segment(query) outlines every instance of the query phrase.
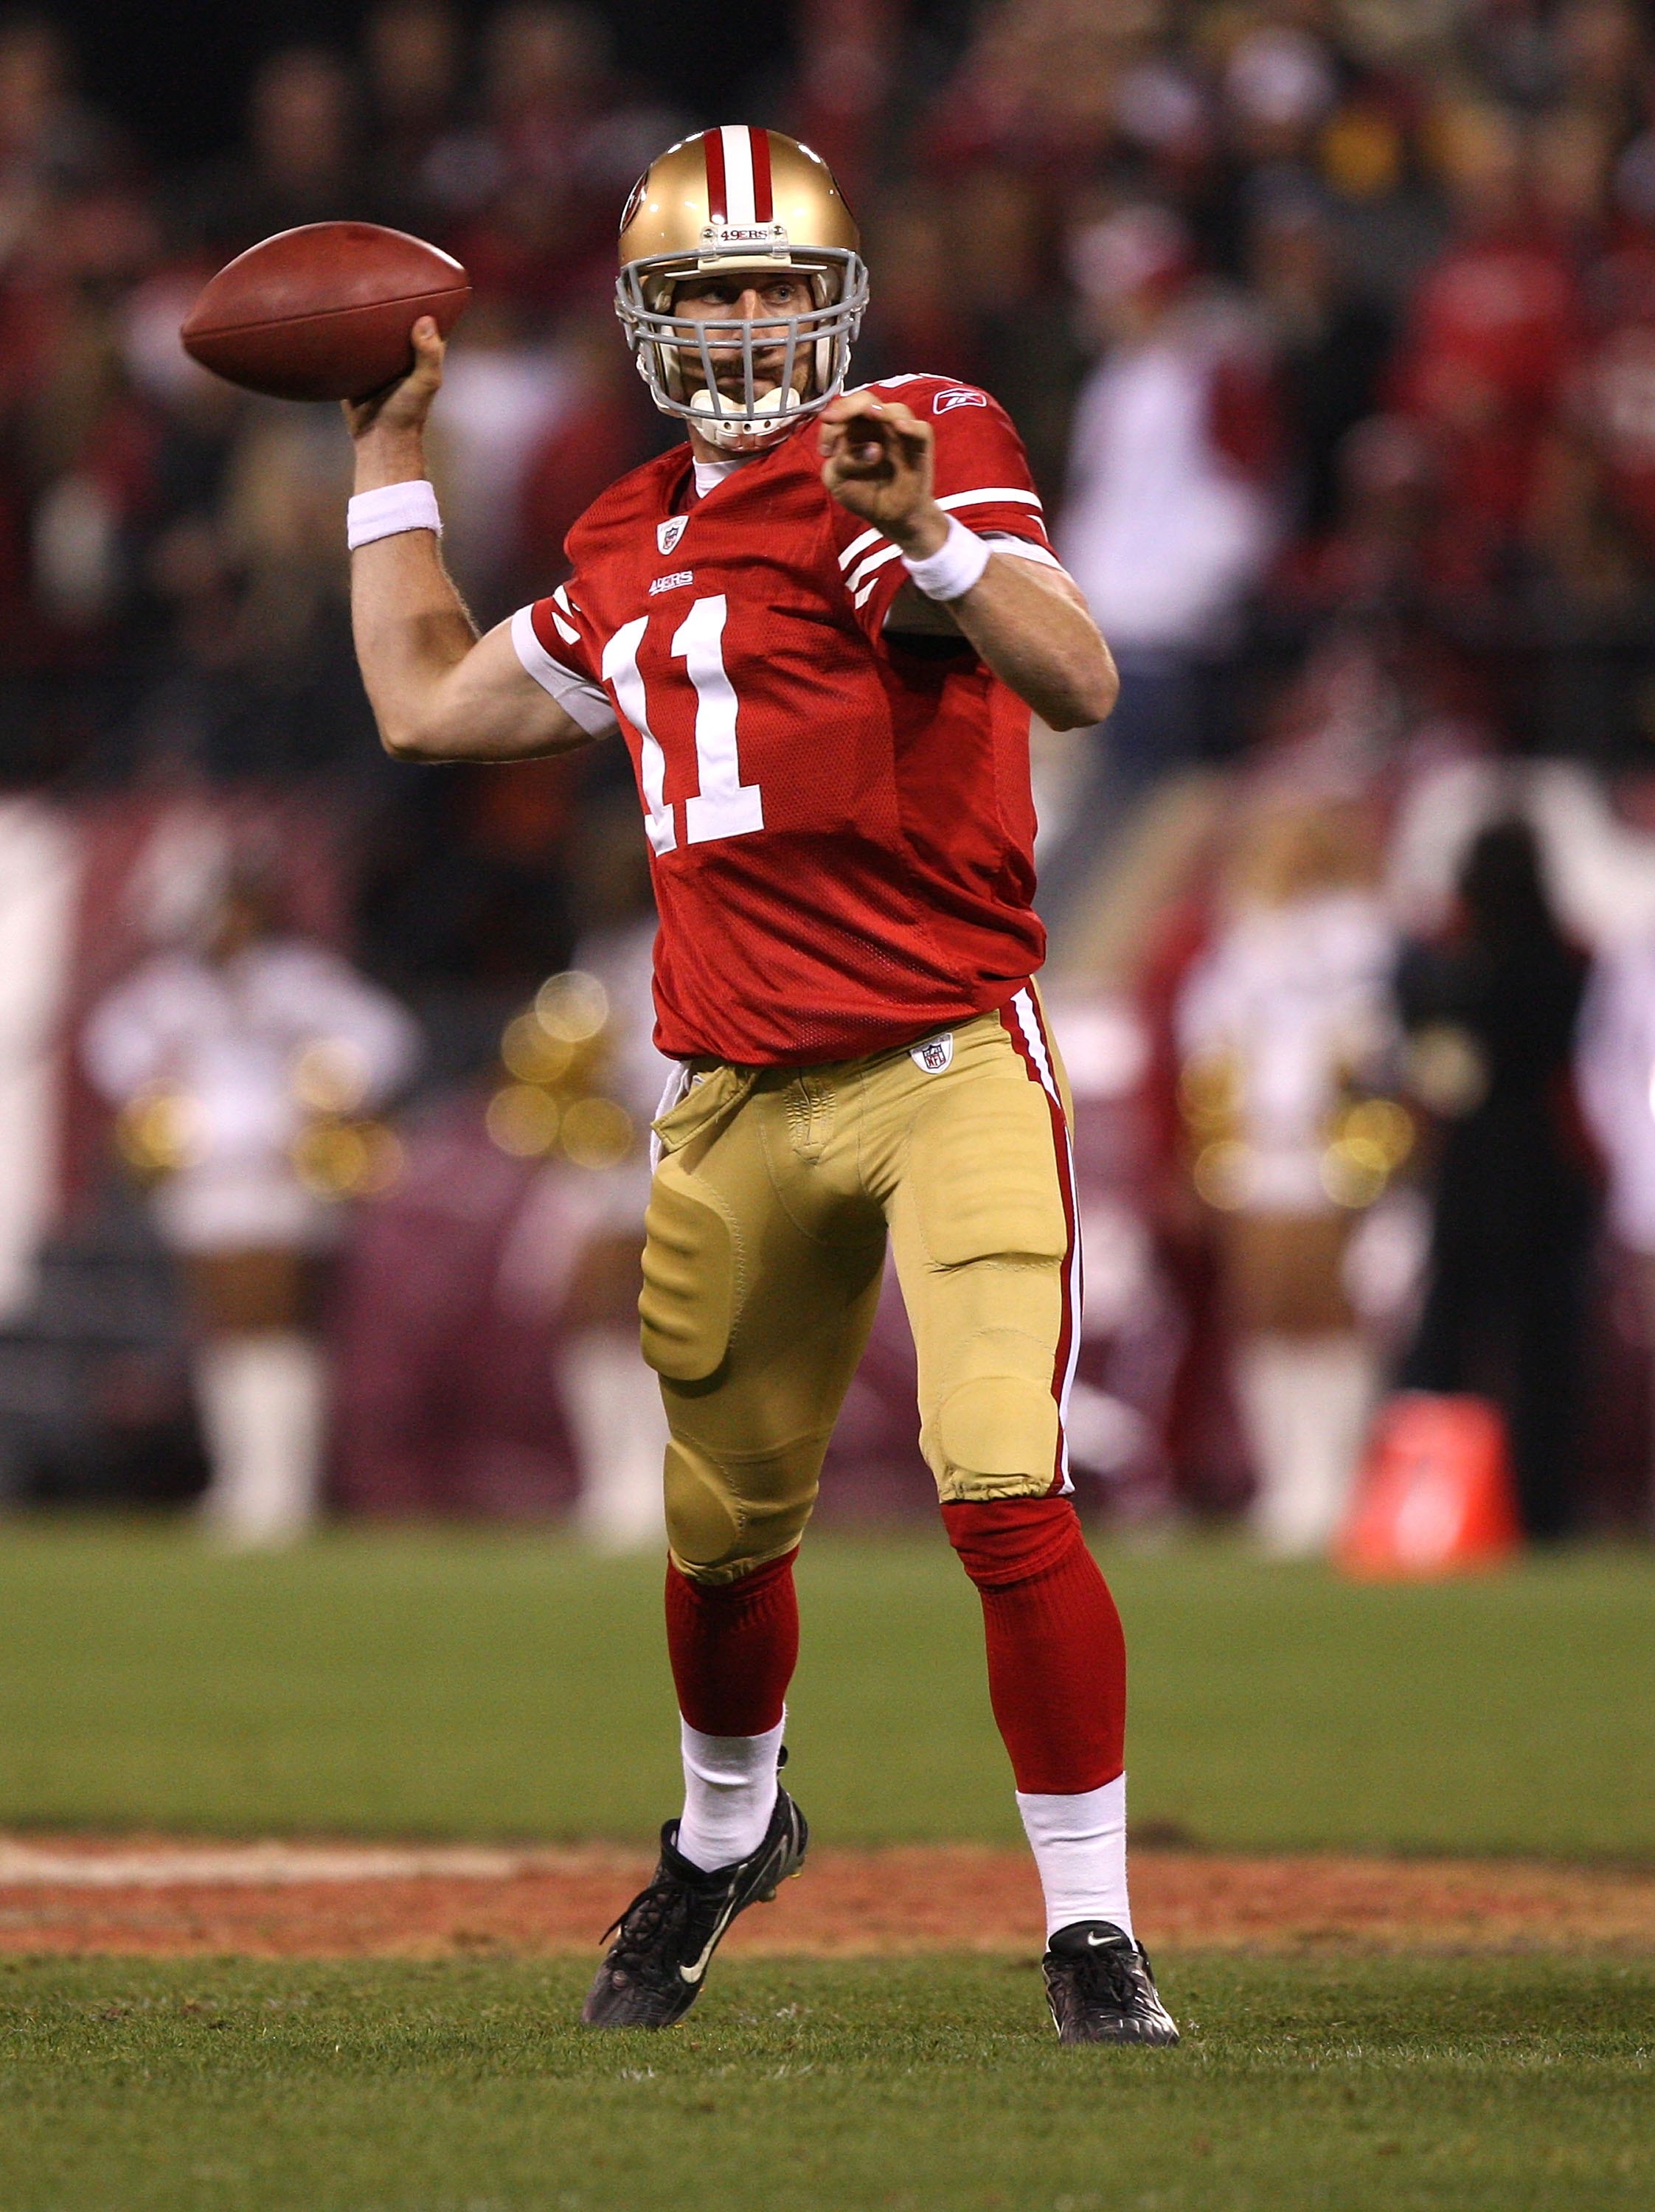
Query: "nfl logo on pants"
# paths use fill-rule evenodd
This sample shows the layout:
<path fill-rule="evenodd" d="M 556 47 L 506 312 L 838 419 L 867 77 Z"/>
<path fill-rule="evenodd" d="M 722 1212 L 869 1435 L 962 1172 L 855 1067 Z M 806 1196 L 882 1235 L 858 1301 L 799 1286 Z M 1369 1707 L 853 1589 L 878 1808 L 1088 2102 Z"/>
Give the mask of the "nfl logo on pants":
<path fill-rule="evenodd" d="M 910 1057 L 916 1065 L 927 1073 L 934 1074 L 946 1071 L 951 1064 L 953 1052 L 953 1036 L 952 1032 L 946 1032 L 910 1048 Z"/>

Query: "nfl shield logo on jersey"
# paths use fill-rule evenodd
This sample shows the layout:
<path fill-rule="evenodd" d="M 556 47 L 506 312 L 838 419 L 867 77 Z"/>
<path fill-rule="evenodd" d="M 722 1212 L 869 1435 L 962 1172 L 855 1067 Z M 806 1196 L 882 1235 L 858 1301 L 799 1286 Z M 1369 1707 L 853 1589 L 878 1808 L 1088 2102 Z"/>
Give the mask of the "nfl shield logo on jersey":
<path fill-rule="evenodd" d="M 675 550 L 687 526 L 688 515 L 678 515 L 660 523 L 657 528 L 657 544 L 660 553 L 664 556 L 669 555 Z"/>
<path fill-rule="evenodd" d="M 953 1036 L 952 1032 L 945 1032 L 910 1048 L 910 1057 L 916 1065 L 928 1073 L 935 1074 L 945 1071 L 951 1066 L 953 1052 Z"/>

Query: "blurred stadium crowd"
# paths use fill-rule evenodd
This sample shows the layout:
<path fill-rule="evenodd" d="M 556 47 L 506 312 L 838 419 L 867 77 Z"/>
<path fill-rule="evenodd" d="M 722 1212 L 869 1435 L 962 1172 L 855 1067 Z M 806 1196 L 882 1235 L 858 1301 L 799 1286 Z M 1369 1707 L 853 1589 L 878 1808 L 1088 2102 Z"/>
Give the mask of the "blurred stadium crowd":
<path fill-rule="evenodd" d="M 1084 1503 L 1130 1521 L 1246 1513 L 1275 1550 L 1325 1547 L 1376 1404 L 1390 1387 L 1487 1395 L 1503 1408 L 1529 1533 L 1648 1525 L 1655 1274 L 1655 39 L 1629 0 L 1035 0 L 910 16 L 899 0 L 799 0 L 790 65 L 758 116 L 830 160 L 862 222 L 873 294 L 857 373 L 940 370 L 993 389 L 1020 424 L 1062 546 L 1123 666 L 1122 705 L 1105 732 L 1035 738 L 1052 1004 L 1075 1085 L 1089 1284 L 1072 1445 Z M 80 93 L 73 45 L 46 15 L 0 21 L 0 1493 L 19 1501 L 181 1499 L 201 1492 L 230 1534 L 290 1534 L 315 1509 L 580 1514 L 601 1542 L 652 1537 L 660 1423 L 630 1335 L 648 1117 L 663 1073 L 648 1037 L 648 885 L 622 753 L 503 769 L 411 769 L 380 755 L 350 658 L 342 520 L 350 456 L 336 413 L 249 400 L 192 368 L 175 332 L 201 282 L 235 251 L 293 223 L 363 216 L 422 233 L 465 261 L 477 295 L 452 354 L 434 453 L 455 575 L 485 623 L 558 580 L 563 531 L 595 491 L 662 441 L 610 312 L 615 215 L 651 155 L 703 122 L 580 7 L 512 0 L 477 28 L 437 0 L 380 0 L 355 51 L 276 50 L 257 73 L 239 152 L 204 169 L 158 173 Z M 922 1506 L 906 1330 L 888 1298 L 830 1462 L 828 1511 Z"/>

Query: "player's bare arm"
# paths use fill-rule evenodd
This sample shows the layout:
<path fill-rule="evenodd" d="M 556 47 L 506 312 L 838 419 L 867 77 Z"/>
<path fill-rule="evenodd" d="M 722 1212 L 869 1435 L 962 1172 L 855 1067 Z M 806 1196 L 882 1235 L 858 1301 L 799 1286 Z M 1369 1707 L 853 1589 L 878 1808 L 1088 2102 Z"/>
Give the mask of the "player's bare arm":
<path fill-rule="evenodd" d="M 506 623 L 481 637 L 442 562 L 436 534 L 429 529 L 409 529 L 361 546 L 351 556 L 352 622 L 358 660 L 382 740 L 389 753 L 411 760 L 502 762 L 558 753 L 591 742 L 587 735 L 524 670 Z M 413 326 L 416 368 L 386 392 L 344 406 L 355 450 L 355 489 L 360 493 L 426 477 L 423 428 L 441 380 L 444 343 L 435 322 L 425 317 Z"/>
<path fill-rule="evenodd" d="M 1111 712 L 1120 687 L 1111 656 L 1077 586 L 1062 569 L 995 552 L 977 583 L 943 609 L 906 586 L 888 626 L 894 629 L 937 627 L 939 611 L 945 613 L 998 677 L 1053 729 L 1062 730 L 1098 723 Z M 948 532 L 948 520 L 933 492 L 933 430 L 902 403 L 858 392 L 835 399 L 821 414 L 818 438 L 824 484 L 840 504 L 885 534 L 910 559 L 922 560 L 940 550 Z"/>

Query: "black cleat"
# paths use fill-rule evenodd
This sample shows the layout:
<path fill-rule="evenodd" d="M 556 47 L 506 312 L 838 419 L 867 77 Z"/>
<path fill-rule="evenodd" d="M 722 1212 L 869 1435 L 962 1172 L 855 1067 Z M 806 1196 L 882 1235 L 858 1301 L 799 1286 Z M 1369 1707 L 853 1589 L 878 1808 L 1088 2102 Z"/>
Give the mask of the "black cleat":
<path fill-rule="evenodd" d="M 1171 2045 L 1179 2043 L 1178 2030 L 1159 1999 L 1147 1954 L 1142 1947 L 1110 1922 L 1082 1922 L 1053 1934 L 1042 1962 L 1048 2001 L 1061 2043 L 1127 2043 Z"/>
<path fill-rule="evenodd" d="M 749 1856 L 709 1873 L 695 1867 L 675 1849 L 678 1823 L 671 1820 L 661 1830 L 661 1855 L 653 1880 L 605 1934 L 617 1936 L 588 1991 L 581 2015 L 584 2025 L 600 2027 L 666 2028 L 683 2018 L 697 1997 L 714 1953 L 734 1917 L 756 1902 L 772 1901 L 781 1881 L 800 1872 L 809 1835 L 804 1815 L 785 1790 L 779 1790 L 776 1808 L 764 1840 Z"/>

